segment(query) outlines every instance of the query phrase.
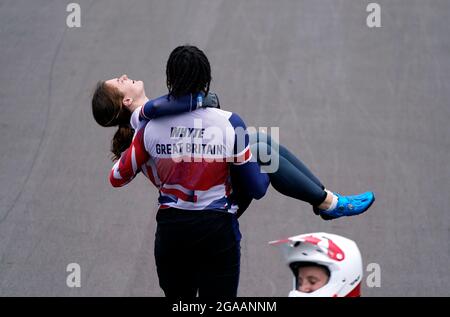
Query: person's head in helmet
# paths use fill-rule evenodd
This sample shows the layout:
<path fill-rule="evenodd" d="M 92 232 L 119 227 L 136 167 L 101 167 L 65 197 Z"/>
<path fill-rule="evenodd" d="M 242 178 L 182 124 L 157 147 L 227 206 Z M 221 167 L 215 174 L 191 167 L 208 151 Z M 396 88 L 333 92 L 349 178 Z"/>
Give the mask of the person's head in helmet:
<path fill-rule="evenodd" d="M 289 297 L 360 297 L 361 282 L 363 274 L 361 254 L 355 242 L 347 238 L 333 234 L 320 232 L 294 236 L 289 238 L 270 242 L 270 244 L 281 246 L 286 263 L 292 271 L 293 275 L 293 287 L 289 294 Z"/>
<path fill-rule="evenodd" d="M 296 277 L 297 285 L 297 290 L 304 293 L 311 293 L 319 289 L 328 283 L 330 275 L 330 271 L 326 266 L 311 262 L 297 262 L 290 265 Z"/>

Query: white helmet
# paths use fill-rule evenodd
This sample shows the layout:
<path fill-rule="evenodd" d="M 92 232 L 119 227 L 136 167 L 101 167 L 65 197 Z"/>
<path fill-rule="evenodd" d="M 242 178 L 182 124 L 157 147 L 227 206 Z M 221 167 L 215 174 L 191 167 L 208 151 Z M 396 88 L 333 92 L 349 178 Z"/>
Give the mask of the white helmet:
<path fill-rule="evenodd" d="M 362 278 L 363 275 L 361 254 L 355 242 L 349 239 L 334 234 L 324 233 L 310 233 L 294 236 L 286 239 L 268 242 L 269 244 L 276 245 L 280 245 L 287 264 L 293 270 L 294 276 L 294 285 L 293 290 L 289 293 L 289 297 L 359 297 Z M 301 292 L 297 290 L 297 273 L 295 267 L 295 263 L 310 262 L 325 266 L 329 270 L 330 274 L 327 284 L 316 290 L 310 293 Z"/>

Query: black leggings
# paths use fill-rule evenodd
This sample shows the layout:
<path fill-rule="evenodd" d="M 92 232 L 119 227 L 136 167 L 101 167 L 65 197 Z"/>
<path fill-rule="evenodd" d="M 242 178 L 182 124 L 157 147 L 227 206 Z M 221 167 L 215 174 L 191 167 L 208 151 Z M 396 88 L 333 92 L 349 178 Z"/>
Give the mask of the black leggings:
<path fill-rule="evenodd" d="M 168 298 L 175 299 L 193 299 L 198 293 L 198 297 L 236 297 L 238 288 L 240 268 L 240 242 L 241 236 L 236 215 L 221 211 L 206 210 L 194 211 L 170 208 L 157 211 L 157 229 L 155 239 L 155 257 L 160 287 Z"/>
<path fill-rule="evenodd" d="M 276 147 L 278 146 L 279 162 L 279 167 L 274 173 L 268 173 L 269 178 L 272 185 L 276 190 L 284 195 L 307 202 L 314 206 L 320 205 L 325 199 L 327 194 L 324 190 L 325 188 L 316 176 L 294 155 L 285 147 L 272 140 L 270 136 L 262 133 L 258 133 L 250 136 L 251 148 L 253 154 L 258 153 L 258 162 L 263 168 L 271 162 L 267 163 L 262 162 L 260 155 L 262 153 L 266 153 L 269 155 L 277 155 Z"/>

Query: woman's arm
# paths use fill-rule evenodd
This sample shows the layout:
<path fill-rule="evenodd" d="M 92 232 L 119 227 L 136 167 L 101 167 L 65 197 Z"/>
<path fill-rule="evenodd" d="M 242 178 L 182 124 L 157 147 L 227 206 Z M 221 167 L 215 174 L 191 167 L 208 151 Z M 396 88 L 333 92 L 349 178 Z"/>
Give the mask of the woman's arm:
<path fill-rule="evenodd" d="M 149 101 L 142 107 L 139 116 L 139 120 L 151 120 L 160 117 L 193 111 L 199 107 L 207 107 L 220 108 L 219 99 L 215 93 L 209 93 L 205 98 L 202 94 L 197 97 L 192 94 L 180 97 L 176 99 L 172 97 L 170 99 L 165 95 Z"/>
<path fill-rule="evenodd" d="M 140 167 L 144 164 L 149 160 L 150 156 L 146 150 L 144 144 L 143 138 L 144 134 L 145 126 L 143 126 L 135 135 L 133 139 L 132 143 L 129 148 L 122 153 L 121 157 L 114 165 L 110 173 L 110 181 L 113 187 L 122 187 L 128 183 L 139 173 L 141 169 Z"/>

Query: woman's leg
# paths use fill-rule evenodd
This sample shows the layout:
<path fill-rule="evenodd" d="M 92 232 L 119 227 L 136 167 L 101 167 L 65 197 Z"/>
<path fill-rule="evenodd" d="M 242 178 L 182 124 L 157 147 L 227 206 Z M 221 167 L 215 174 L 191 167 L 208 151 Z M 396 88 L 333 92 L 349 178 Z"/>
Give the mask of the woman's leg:
<path fill-rule="evenodd" d="M 269 155 L 278 155 L 279 163 L 278 169 L 274 172 L 268 173 L 271 183 L 276 190 L 283 194 L 309 203 L 314 206 L 313 211 L 326 220 L 334 219 L 343 216 L 353 216 L 364 212 L 373 204 L 375 197 L 373 192 L 366 192 L 361 194 L 349 196 L 342 196 L 326 190 L 322 184 L 301 161 L 286 148 L 275 143 L 268 135 L 261 133 L 257 133 L 259 134 L 250 136 L 251 148 L 253 154 L 257 153 L 258 162 L 262 168 L 270 165 L 270 161 L 265 163 L 261 158 L 259 154 L 263 153 Z"/>
<path fill-rule="evenodd" d="M 257 142 L 261 142 L 266 143 L 274 150 L 278 147 L 278 151 L 279 155 L 292 164 L 298 170 L 312 181 L 323 189 L 325 189 L 325 187 L 321 182 L 308 168 L 305 164 L 301 161 L 285 147 L 283 145 L 279 144 L 272 140 L 271 136 L 264 133 L 259 132 L 257 135 Z"/>
<path fill-rule="evenodd" d="M 271 156 L 278 155 L 279 159 L 279 165 L 276 171 L 268 174 L 272 185 L 276 190 L 285 195 L 294 198 L 307 202 L 314 206 L 318 206 L 324 202 L 327 197 L 327 193 L 322 184 L 309 170 L 304 164 L 284 147 L 279 144 L 279 152 L 276 151 L 277 144 L 268 136 L 259 133 L 256 140 L 255 135 L 249 139 L 257 141 L 252 144 L 252 153 L 258 155 L 258 163 L 263 167 L 269 163 L 263 163 L 259 154 L 264 153 Z"/>

